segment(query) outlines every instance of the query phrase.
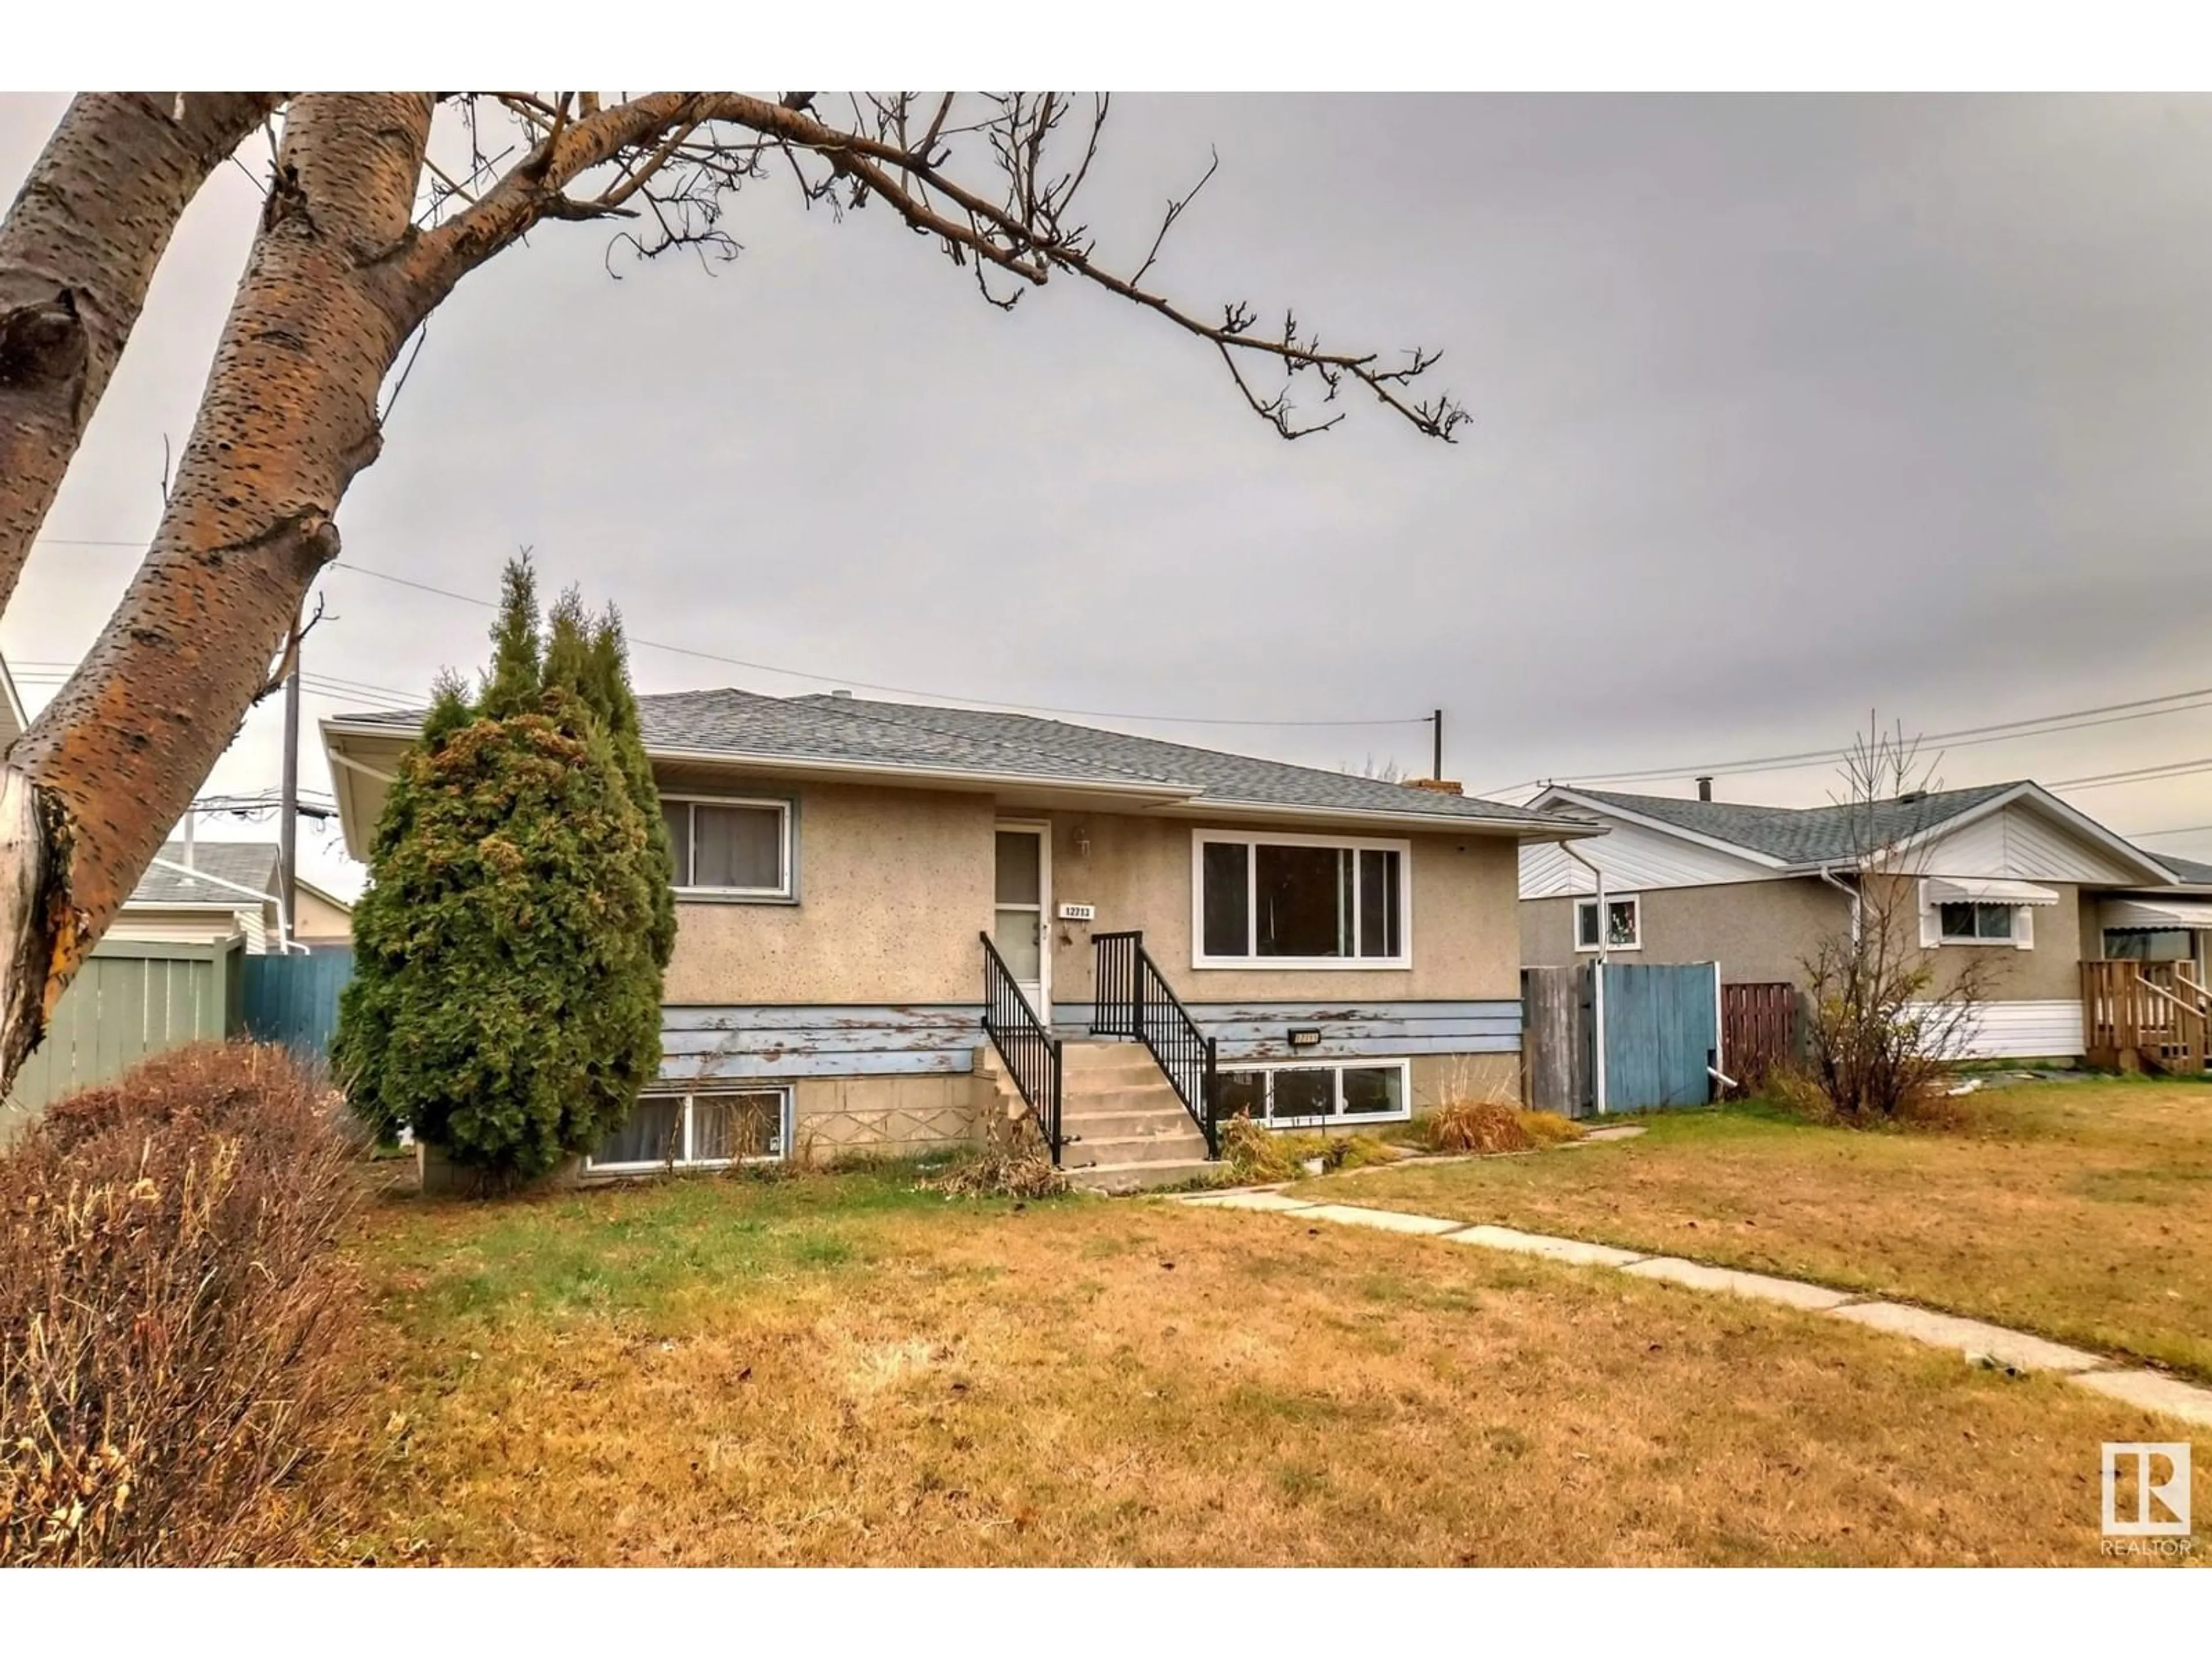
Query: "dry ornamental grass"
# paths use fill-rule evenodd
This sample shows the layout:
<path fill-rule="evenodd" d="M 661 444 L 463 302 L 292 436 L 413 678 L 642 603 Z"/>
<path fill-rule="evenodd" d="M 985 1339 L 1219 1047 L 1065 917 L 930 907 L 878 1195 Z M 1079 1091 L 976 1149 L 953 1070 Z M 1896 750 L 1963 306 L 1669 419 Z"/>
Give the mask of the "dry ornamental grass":
<path fill-rule="evenodd" d="M 278 1049 L 210 1043 L 162 1054 L 112 1085 L 66 1099 L 0 1159 L 0 1565 L 216 1565 L 296 1559 L 322 1524 L 301 1479 L 355 1385 L 339 1355 L 358 1307 L 337 1244 L 357 1184 L 333 1096 Z"/>

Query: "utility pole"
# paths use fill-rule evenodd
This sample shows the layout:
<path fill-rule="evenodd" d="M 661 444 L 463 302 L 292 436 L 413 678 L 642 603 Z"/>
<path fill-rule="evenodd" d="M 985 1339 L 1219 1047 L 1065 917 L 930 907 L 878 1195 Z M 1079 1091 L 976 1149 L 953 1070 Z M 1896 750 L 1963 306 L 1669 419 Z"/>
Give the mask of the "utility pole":
<path fill-rule="evenodd" d="M 281 914 L 286 933 L 283 945 L 289 947 L 296 915 L 296 860 L 302 641 L 300 614 L 296 613 L 290 651 L 290 669 L 286 678 L 279 834 L 280 853 L 279 886 L 282 901 Z"/>
<path fill-rule="evenodd" d="M 1434 710 L 1432 716 L 1433 735 L 1433 766 L 1431 778 L 1440 782 L 1444 779 L 1443 764 L 1443 712 L 1440 708 Z"/>

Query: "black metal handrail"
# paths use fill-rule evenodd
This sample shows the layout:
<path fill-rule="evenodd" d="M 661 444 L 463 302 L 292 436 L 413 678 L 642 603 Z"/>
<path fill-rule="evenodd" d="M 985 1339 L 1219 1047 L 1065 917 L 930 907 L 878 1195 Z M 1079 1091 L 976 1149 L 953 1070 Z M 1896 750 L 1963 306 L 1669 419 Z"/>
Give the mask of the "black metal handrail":
<path fill-rule="evenodd" d="M 1175 994 L 1144 946 L 1141 931 L 1094 933 L 1093 1035 L 1132 1038 L 1144 1042 L 1204 1136 L 1210 1157 L 1218 1158 L 1217 1042 L 1203 1031 Z"/>
<path fill-rule="evenodd" d="M 1023 1098 L 1035 1114 L 1055 1166 L 1060 1162 L 1063 1146 L 1061 1113 L 1063 1070 L 1061 1044 L 1031 1007 L 988 933 L 980 934 L 984 951 L 984 1026 Z"/>

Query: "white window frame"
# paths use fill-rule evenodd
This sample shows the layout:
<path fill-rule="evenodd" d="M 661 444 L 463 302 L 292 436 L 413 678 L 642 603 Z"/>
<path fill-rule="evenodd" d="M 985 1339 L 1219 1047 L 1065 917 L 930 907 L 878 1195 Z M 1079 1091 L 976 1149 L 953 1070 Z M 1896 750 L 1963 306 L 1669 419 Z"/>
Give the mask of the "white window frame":
<path fill-rule="evenodd" d="M 724 796 L 664 792 L 658 797 L 663 805 L 683 805 L 695 810 L 686 816 L 692 842 L 685 848 L 687 867 L 696 870 L 696 809 L 700 806 L 776 811 L 779 816 L 779 854 L 780 884 L 773 887 L 734 887 L 676 885 L 673 890 L 680 898 L 732 902 L 796 902 L 797 894 L 793 802 L 787 798 Z"/>
<path fill-rule="evenodd" d="M 1626 945 L 1607 943 L 1601 946 L 1605 953 L 1641 951 L 1641 915 L 1640 892 L 1613 893 L 1609 891 L 1605 896 L 1606 904 L 1626 903 L 1632 908 L 1632 942 Z M 1579 919 L 1585 907 L 1595 907 L 1598 902 L 1595 895 L 1582 895 L 1575 897 L 1571 915 L 1571 928 L 1574 949 L 1577 954 L 1596 955 L 1600 953 L 1601 945 L 1583 943 Z M 1602 939 L 1605 931 L 1605 917 L 1600 916 L 1600 933 Z"/>
<path fill-rule="evenodd" d="M 1328 1071 L 1335 1073 L 1332 1093 L 1334 1110 L 1326 1116 L 1278 1119 L 1271 1115 L 1256 1120 L 1270 1129 L 1297 1130 L 1345 1125 L 1382 1124 L 1410 1121 L 1413 1104 L 1409 1059 L 1402 1057 L 1354 1057 L 1324 1060 L 1224 1060 L 1218 1065 L 1220 1073 L 1261 1073 L 1269 1075 L 1284 1072 Z M 1347 1113 L 1343 1110 L 1344 1088 L 1341 1073 L 1348 1069 L 1368 1070 L 1395 1069 L 1401 1075 L 1401 1109 L 1394 1113 Z M 1272 1082 L 1267 1090 L 1271 1104 Z"/>
<path fill-rule="evenodd" d="M 680 1158 L 638 1162 L 602 1163 L 586 1154 L 584 1168 L 587 1173 L 648 1173 L 656 1171 L 724 1169 L 741 1164 L 760 1164 L 785 1161 L 793 1140 L 793 1092 L 789 1085 L 769 1083 L 734 1082 L 683 1090 L 655 1089 L 644 1091 L 638 1104 L 679 1098 L 683 1103 L 684 1146 Z M 738 1159 L 701 1159 L 693 1158 L 694 1103 L 698 1096 L 776 1094 L 780 1098 L 779 1152 Z"/>
<path fill-rule="evenodd" d="M 1978 946 L 2010 949 L 2030 948 L 2023 940 L 2023 913 L 2030 907 L 1986 901 L 1929 901 L 1936 917 L 1936 943 L 1943 946 Z M 2002 910 L 2009 913 L 2009 932 L 2002 937 L 1986 937 L 1976 933 L 1970 935 L 1953 935 L 1942 932 L 1942 912 L 1947 904 L 1970 904 L 1978 915 L 1983 909 Z"/>
<path fill-rule="evenodd" d="M 1191 958 L 1194 969 L 1231 969 L 1260 971 L 1357 970 L 1404 971 L 1413 964 L 1413 846 L 1409 840 L 1255 830 L 1200 829 L 1193 830 L 1191 857 Z M 1204 849 L 1208 843 L 1243 844 L 1247 849 L 1247 945 L 1256 946 L 1259 908 L 1256 900 L 1256 848 L 1262 845 L 1322 847 L 1338 849 L 1390 851 L 1398 854 L 1398 953 L 1390 957 L 1310 957 L 1207 955 L 1205 949 L 1205 888 Z M 1354 860 L 1352 939 L 1357 941 L 1360 930 L 1362 898 Z"/>

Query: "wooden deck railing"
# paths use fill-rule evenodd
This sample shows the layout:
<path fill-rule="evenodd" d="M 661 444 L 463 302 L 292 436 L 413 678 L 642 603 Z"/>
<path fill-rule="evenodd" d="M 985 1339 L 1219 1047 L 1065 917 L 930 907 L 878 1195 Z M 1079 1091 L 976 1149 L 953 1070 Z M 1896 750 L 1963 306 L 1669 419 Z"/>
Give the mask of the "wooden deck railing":
<path fill-rule="evenodd" d="M 2212 992 L 2195 979 L 2191 963 L 2124 961 L 2087 961 L 2081 963 L 2085 1048 L 2091 1063 L 2124 1070 L 2142 1066 L 2169 1072 L 2202 1072 L 2207 1067 L 2209 1026 L 2212 1026 Z"/>

